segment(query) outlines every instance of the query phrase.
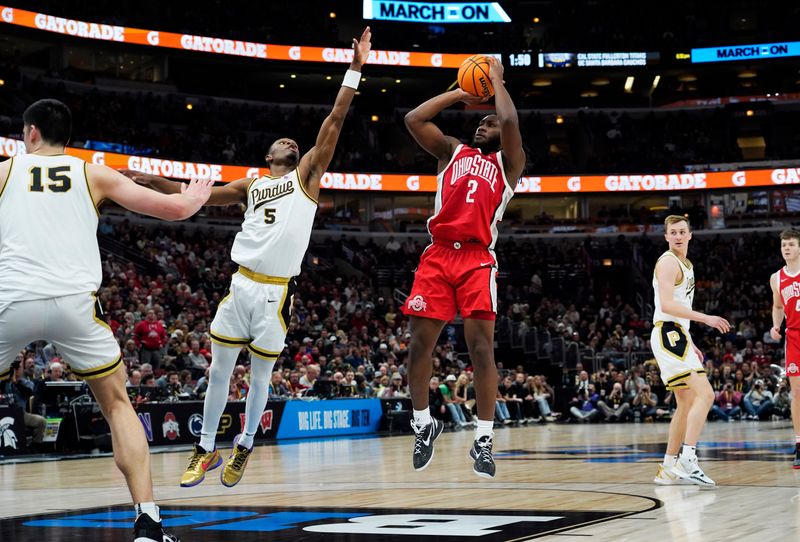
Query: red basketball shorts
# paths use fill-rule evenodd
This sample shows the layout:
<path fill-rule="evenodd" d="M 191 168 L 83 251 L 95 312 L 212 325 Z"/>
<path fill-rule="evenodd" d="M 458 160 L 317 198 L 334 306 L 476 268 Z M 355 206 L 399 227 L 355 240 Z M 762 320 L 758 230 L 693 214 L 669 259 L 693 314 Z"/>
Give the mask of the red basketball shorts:
<path fill-rule="evenodd" d="M 496 277 L 497 271 L 495 258 L 486 247 L 467 243 L 437 241 L 426 249 L 422 255 L 416 271 L 411 293 L 402 309 L 405 315 L 448 321 L 453 320 L 458 310 L 463 318 L 474 318 L 494 321 L 497 309 Z"/>
<path fill-rule="evenodd" d="M 800 376 L 800 331 L 786 329 L 785 351 L 786 363 L 786 375 L 790 377 Z"/>

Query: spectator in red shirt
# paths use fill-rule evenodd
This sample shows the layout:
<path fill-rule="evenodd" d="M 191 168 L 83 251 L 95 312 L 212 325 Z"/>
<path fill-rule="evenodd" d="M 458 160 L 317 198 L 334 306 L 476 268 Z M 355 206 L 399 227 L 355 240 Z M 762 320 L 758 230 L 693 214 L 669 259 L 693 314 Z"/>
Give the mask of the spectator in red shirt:
<path fill-rule="evenodd" d="M 151 309 L 147 311 L 145 320 L 141 321 L 135 328 L 133 337 L 135 342 L 140 348 L 140 363 L 149 363 L 153 366 L 154 370 L 160 366 L 162 358 L 162 349 L 166 344 L 167 340 L 167 336 L 162 322 L 156 320 L 155 311 Z"/>

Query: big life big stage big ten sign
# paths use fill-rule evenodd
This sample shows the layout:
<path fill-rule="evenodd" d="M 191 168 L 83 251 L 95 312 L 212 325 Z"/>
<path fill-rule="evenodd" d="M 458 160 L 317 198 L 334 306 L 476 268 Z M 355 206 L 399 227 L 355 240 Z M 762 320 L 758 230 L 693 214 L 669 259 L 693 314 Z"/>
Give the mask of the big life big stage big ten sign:
<path fill-rule="evenodd" d="M 363 18 L 404 22 L 417 22 L 443 24 L 448 23 L 507 23 L 512 20 L 503 9 L 498 2 L 447 3 L 369 0 L 363 0 Z"/>

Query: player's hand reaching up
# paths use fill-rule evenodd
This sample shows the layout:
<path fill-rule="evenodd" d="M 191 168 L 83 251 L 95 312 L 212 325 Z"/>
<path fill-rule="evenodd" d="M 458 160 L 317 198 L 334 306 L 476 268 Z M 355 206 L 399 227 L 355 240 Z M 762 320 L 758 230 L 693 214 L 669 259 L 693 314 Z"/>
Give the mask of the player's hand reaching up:
<path fill-rule="evenodd" d="M 704 323 L 707 325 L 716 329 L 722 333 L 726 333 L 730 330 L 730 326 L 729 322 L 725 319 L 721 317 L 717 316 L 710 315 L 706 317 Z"/>
<path fill-rule="evenodd" d="M 207 201 L 209 199 L 214 182 L 210 179 L 207 178 L 203 179 L 192 179 L 188 185 L 181 182 L 181 195 L 185 198 L 189 200 L 190 206 L 196 207 L 195 212 L 201 208 Z"/>
<path fill-rule="evenodd" d="M 782 338 L 782 334 L 780 332 L 780 327 L 772 327 L 770 330 L 770 335 L 772 339 L 777 341 L 781 339 Z"/>
<path fill-rule="evenodd" d="M 475 96 L 459 88 L 452 91 L 457 94 L 458 100 L 468 105 L 470 105 L 487 102 L 491 97 L 481 97 Z"/>
<path fill-rule="evenodd" d="M 504 84 L 505 82 L 503 78 L 504 74 L 504 68 L 502 64 L 496 57 L 489 55 L 486 56 L 490 66 L 489 76 L 493 84 Z"/>
<path fill-rule="evenodd" d="M 352 64 L 356 64 L 359 67 L 367 62 L 371 48 L 371 31 L 368 25 L 363 32 L 360 39 L 353 38 L 354 59 Z"/>

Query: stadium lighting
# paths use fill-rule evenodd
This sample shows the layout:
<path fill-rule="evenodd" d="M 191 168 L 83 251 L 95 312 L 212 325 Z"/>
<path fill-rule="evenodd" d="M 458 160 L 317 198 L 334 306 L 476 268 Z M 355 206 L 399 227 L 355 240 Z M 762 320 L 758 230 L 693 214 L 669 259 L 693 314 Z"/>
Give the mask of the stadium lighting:
<path fill-rule="evenodd" d="M 285 84 L 281 83 L 280 85 L 279 83 L 279 88 L 285 88 Z"/>
<path fill-rule="evenodd" d="M 749 110 L 746 111 L 746 116 L 750 117 L 754 116 L 754 111 L 749 109 Z"/>
<path fill-rule="evenodd" d="M 557 115 L 555 119 L 556 124 L 562 124 L 564 123 L 564 119 L 562 115 Z"/>
<path fill-rule="evenodd" d="M 292 74 L 291 73 L 290 78 L 295 79 L 297 78 L 297 75 L 296 74 Z"/>
<path fill-rule="evenodd" d="M 533 23 L 538 24 L 540 22 L 540 18 L 538 17 L 534 17 L 532 20 Z"/>
<path fill-rule="evenodd" d="M 6 82 L 2 79 L 0 79 L 0 86 L 3 86 L 5 83 Z"/>
<path fill-rule="evenodd" d="M 386 93 L 387 91 L 387 89 L 386 88 L 382 88 L 381 91 L 382 93 Z"/>
<path fill-rule="evenodd" d="M 193 110 L 193 104 L 189 103 L 186 104 L 186 109 L 189 110 Z"/>
<path fill-rule="evenodd" d="M 335 12 L 330 12 L 329 14 L 329 18 L 334 19 L 335 19 L 337 15 L 336 14 Z"/>
<path fill-rule="evenodd" d="M 366 82 L 367 78 L 366 80 L 366 77 L 362 77 L 361 80 L 362 82 Z"/>
<path fill-rule="evenodd" d="M 327 81 L 328 80 L 331 80 L 332 78 L 333 77 L 329 75 L 325 77 Z"/>
<path fill-rule="evenodd" d="M 374 122 L 378 122 L 379 120 L 379 116 L 377 115 L 371 115 L 371 121 Z"/>
<path fill-rule="evenodd" d="M 660 81 L 660 75 L 656 75 L 653 80 L 651 90 L 655 90 L 658 85 Z"/>
<path fill-rule="evenodd" d="M 400 79 L 396 79 L 395 82 L 397 84 L 401 83 L 401 80 Z"/>
<path fill-rule="evenodd" d="M 634 76 L 628 76 L 626 79 L 624 86 L 624 91 L 627 93 L 631 93 L 634 82 Z"/>

